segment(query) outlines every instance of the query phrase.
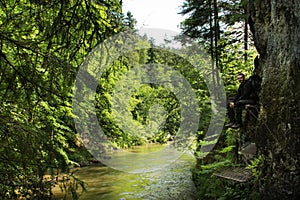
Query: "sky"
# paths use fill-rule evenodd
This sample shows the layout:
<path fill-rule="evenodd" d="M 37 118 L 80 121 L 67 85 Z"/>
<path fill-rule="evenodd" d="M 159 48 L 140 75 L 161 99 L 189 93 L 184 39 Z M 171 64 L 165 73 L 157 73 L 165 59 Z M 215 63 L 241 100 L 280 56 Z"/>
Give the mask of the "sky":
<path fill-rule="evenodd" d="M 178 27 L 183 18 L 178 12 L 180 12 L 180 7 L 185 0 L 123 0 L 123 12 L 126 13 L 130 10 L 134 17 L 137 21 L 137 29 L 146 28 L 160 28 L 169 30 L 174 31 L 179 33 L 181 31 Z"/>

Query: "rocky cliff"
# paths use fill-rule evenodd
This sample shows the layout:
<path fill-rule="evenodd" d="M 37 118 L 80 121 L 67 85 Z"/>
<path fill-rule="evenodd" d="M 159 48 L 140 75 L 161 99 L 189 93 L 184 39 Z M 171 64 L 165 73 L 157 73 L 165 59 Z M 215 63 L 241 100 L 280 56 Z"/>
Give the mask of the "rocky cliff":
<path fill-rule="evenodd" d="M 260 67 L 259 71 L 262 78 L 262 89 L 260 95 L 261 103 L 259 121 L 257 125 L 256 143 L 260 154 L 263 155 L 264 160 L 260 185 L 260 189 L 264 199 L 295 199 L 300 196 L 299 173 L 300 135 L 300 0 L 252 0 L 249 5 L 250 11 L 250 15 L 249 19 L 251 30 L 254 35 L 255 45 L 260 55 L 259 65 Z"/>

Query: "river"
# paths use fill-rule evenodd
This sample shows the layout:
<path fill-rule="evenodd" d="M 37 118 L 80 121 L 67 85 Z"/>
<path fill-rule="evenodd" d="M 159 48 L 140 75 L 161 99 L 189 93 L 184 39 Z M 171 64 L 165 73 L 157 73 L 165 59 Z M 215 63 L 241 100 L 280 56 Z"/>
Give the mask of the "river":
<path fill-rule="evenodd" d="M 140 200 L 144 199 L 151 200 L 156 200 L 160 199 L 165 200 L 175 200 L 180 199 L 189 200 L 195 200 L 195 188 L 191 179 L 191 170 L 195 164 L 195 159 L 191 154 L 185 153 L 178 159 L 166 167 L 155 171 L 144 173 L 129 173 L 120 171 L 104 166 L 91 166 L 79 168 L 75 173 L 75 175 L 86 183 L 87 192 L 81 193 L 80 200 Z M 160 145 L 146 145 L 133 148 L 134 152 L 142 154 L 151 151 L 156 150 L 163 147 Z M 55 198 L 57 200 L 63 199 L 62 195 L 57 188 L 54 188 Z M 132 165 L 132 160 L 127 160 L 128 163 L 124 162 L 123 164 Z M 152 162 L 161 162 L 160 157 L 158 157 L 157 161 Z"/>

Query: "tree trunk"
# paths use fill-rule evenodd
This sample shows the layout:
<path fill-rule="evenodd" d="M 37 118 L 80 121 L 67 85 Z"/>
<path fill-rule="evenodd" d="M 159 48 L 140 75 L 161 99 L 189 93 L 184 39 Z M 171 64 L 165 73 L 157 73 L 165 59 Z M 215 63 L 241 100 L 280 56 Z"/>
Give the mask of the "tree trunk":
<path fill-rule="evenodd" d="M 245 20 L 244 21 L 244 53 L 245 51 L 244 56 L 244 62 L 246 63 L 248 60 L 248 42 L 249 38 L 248 29 L 248 18 L 247 20 L 248 16 L 247 18 L 248 14 L 248 3 L 244 9 Z"/>
<path fill-rule="evenodd" d="M 217 0 L 213 0 L 213 8 L 214 16 L 213 14 L 214 18 L 214 45 L 215 57 L 216 69 L 220 70 L 221 73 L 222 71 L 222 69 L 220 69 L 219 64 L 219 56 L 218 41 L 220 37 L 219 34 L 220 30 L 219 32 L 219 26 L 218 11 L 219 13 L 218 8 L 218 4 Z"/>
<path fill-rule="evenodd" d="M 215 92 L 216 83 L 215 76 L 215 70 L 216 72 L 214 62 L 215 57 L 214 44 L 214 39 L 213 22 L 213 14 L 211 11 L 209 18 L 210 34 L 210 45 L 211 61 L 212 77 L 213 91 Z M 209 7 L 212 8 L 211 1 L 209 1 Z"/>
<path fill-rule="evenodd" d="M 260 120 L 257 129 L 256 143 L 259 151 L 263 158 L 262 176 L 259 183 L 262 196 L 262 199 L 295 199 L 300 196 L 299 174 L 300 134 L 300 0 L 294 0 L 277 1 L 273 0 L 252 0 L 250 3 L 251 31 L 253 32 L 255 44 L 260 55 L 259 68 L 260 74 L 262 78 L 262 89 L 260 95 L 261 102 L 260 115 Z"/>

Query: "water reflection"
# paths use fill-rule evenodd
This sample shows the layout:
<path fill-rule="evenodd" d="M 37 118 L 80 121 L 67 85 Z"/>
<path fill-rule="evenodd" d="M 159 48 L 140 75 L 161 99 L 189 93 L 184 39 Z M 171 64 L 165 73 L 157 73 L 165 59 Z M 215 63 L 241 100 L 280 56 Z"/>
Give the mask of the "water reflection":
<path fill-rule="evenodd" d="M 162 199 L 166 200 L 169 199 L 195 199 L 193 196 L 195 189 L 191 179 L 191 174 L 190 169 L 194 166 L 195 161 L 192 155 L 184 154 L 180 158 L 170 165 L 159 170 L 146 173 L 135 173 L 135 174 L 123 172 L 104 166 L 90 166 L 81 168 L 75 173 L 77 177 L 84 181 L 87 185 L 87 192 L 81 195 L 80 199 L 85 200 L 129 200 L 147 199 L 151 200 Z M 132 151 L 140 154 L 147 153 L 150 151 L 156 151 L 165 147 L 161 145 L 147 145 L 145 146 L 135 147 Z M 131 166 L 134 161 L 130 160 L 124 161 L 124 165 L 128 165 Z M 56 188 L 56 199 L 60 199 L 63 197 L 59 195 Z M 160 157 L 156 160 L 151 160 L 154 162 L 161 162 Z"/>

